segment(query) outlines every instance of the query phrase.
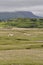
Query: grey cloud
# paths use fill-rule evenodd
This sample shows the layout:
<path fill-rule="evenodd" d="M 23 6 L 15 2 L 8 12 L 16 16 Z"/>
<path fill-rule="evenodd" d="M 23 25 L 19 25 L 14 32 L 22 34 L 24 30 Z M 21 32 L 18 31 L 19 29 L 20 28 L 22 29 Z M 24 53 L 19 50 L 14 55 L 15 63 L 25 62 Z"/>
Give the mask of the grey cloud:
<path fill-rule="evenodd" d="M 12 10 L 10 11 L 19 10 L 29 10 L 29 9 L 34 11 L 35 6 L 37 8 L 35 9 L 37 12 L 39 8 L 39 11 L 41 7 L 39 6 L 43 6 L 43 0 L 0 0 L 0 11 L 8 11 Z M 38 9 L 37 7 L 38 5 Z M 41 10 L 42 10 L 42 9 L 41 8 Z"/>
<path fill-rule="evenodd" d="M 0 0 L 0 6 L 4 6 L 15 7 L 25 6 L 29 7 L 30 6 L 43 5 L 43 0 Z"/>

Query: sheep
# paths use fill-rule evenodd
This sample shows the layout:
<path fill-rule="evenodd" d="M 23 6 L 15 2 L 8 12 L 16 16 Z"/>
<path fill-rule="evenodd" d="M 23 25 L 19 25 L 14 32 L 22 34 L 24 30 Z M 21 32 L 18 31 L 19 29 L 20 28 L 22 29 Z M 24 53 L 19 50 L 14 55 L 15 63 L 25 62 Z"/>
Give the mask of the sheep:
<path fill-rule="evenodd" d="M 11 37 L 15 35 L 11 33 L 10 34 L 9 32 L 8 37 L 11 36 Z"/>
<path fill-rule="evenodd" d="M 24 35 L 31 36 L 31 34 L 24 33 Z"/>

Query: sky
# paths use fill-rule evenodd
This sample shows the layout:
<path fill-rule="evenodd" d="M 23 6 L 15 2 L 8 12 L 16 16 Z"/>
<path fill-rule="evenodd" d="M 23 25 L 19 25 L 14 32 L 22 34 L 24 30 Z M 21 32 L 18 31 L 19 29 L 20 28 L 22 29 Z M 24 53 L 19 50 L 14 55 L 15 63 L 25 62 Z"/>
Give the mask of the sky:
<path fill-rule="evenodd" d="M 0 0 L 0 12 L 7 11 L 7 12 L 18 11 L 30 11 L 34 13 L 36 15 L 43 16 L 43 0 Z"/>

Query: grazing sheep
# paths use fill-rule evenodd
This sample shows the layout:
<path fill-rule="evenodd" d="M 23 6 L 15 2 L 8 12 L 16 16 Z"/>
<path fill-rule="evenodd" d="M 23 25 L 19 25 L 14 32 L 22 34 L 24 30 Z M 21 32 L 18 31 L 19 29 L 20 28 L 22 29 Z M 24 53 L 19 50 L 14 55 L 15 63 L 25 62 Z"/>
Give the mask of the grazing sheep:
<path fill-rule="evenodd" d="M 9 32 L 8 37 L 11 36 L 11 37 L 15 35 L 11 33 L 10 34 Z"/>
<path fill-rule="evenodd" d="M 24 34 L 24 35 L 31 36 L 31 34 L 25 33 Z"/>

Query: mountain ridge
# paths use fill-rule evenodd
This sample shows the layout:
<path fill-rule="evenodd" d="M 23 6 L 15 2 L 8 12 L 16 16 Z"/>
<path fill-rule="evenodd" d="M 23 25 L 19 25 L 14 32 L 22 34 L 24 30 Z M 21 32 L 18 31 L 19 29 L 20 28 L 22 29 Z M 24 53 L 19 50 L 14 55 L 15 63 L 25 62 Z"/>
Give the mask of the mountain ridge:
<path fill-rule="evenodd" d="M 14 12 L 0 12 L 0 18 L 1 20 L 5 20 L 13 18 L 42 18 L 39 16 L 37 16 L 32 13 L 33 12 L 27 11 L 18 11 Z"/>

